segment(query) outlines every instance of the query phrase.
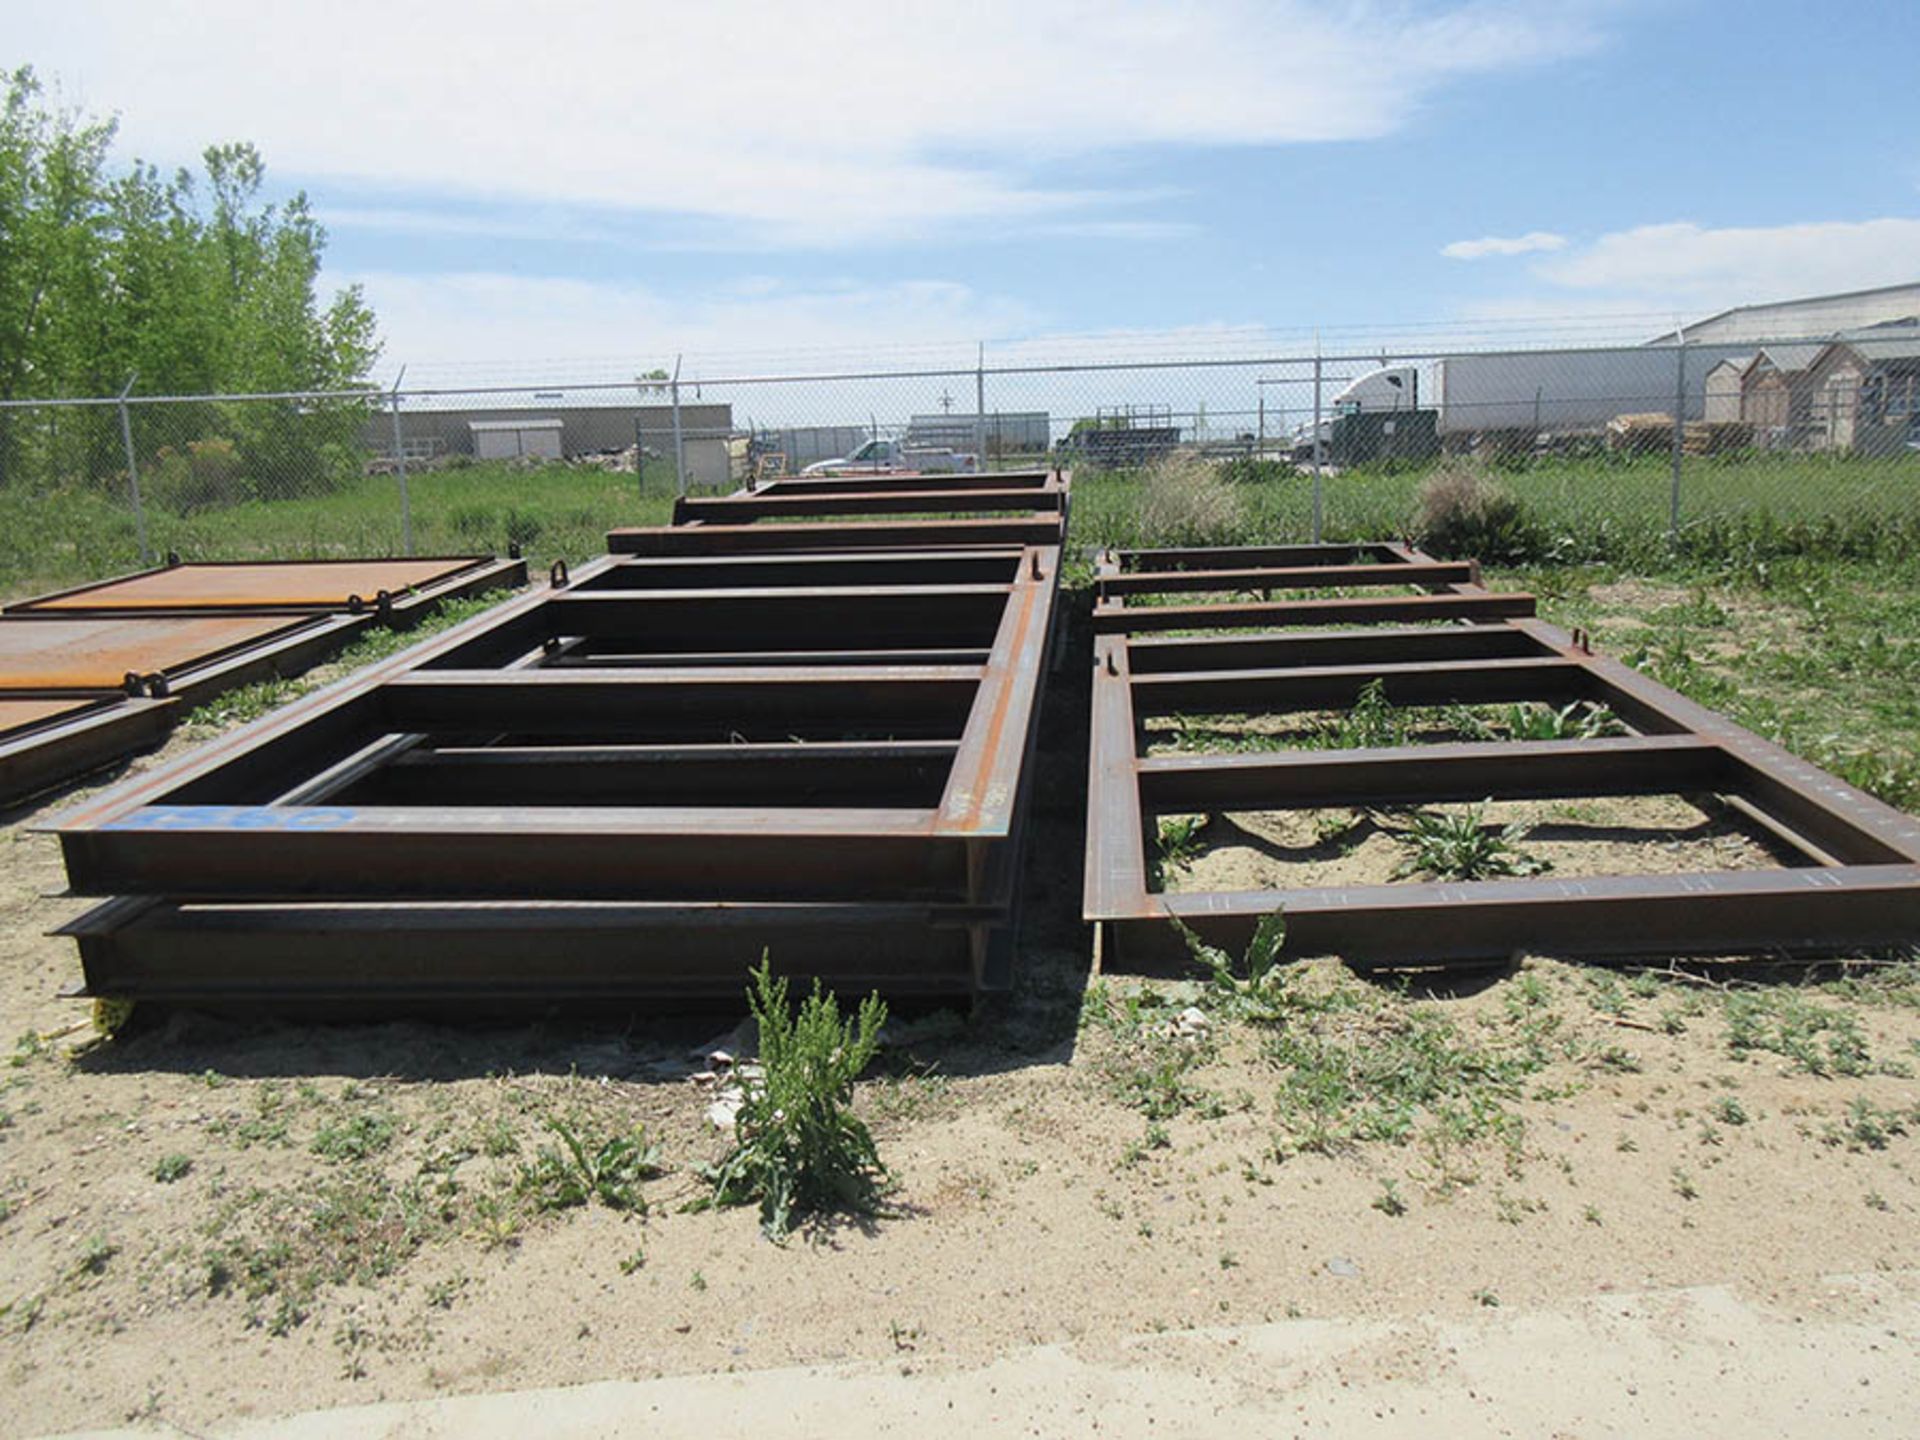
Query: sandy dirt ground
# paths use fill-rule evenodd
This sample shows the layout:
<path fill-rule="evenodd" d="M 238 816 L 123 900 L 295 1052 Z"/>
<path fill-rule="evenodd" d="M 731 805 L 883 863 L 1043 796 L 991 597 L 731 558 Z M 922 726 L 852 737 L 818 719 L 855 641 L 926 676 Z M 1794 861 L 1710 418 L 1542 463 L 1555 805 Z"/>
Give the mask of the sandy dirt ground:
<path fill-rule="evenodd" d="M 1413 1386 L 1368 1402 L 1525 1435 L 1560 1393 L 1587 1419 L 1566 1434 L 1630 1433 L 1655 1397 L 1634 1356 L 1701 1355 L 1658 1381 L 1666 1412 L 1754 1422 L 1741 1388 L 1758 1376 L 1801 1418 L 1869 1434 L 1883 1396 L 1913 1395 L 1920 1202 L 1920 982 L 1912 968 L 1859 968 L 1816 987 L 1789 973 L 1627 976 L 1533 958 L 1437 992 L 1306 966 L 1265 997 L 1088 974 L 1090 948 L 1076 920 L 1084 733 L 1057 716 L 1043 737 L 1031 916 L 1018 993 L 971 1016 L 894 1017 L 884 1060 L 858 1096 L 893 1178 L 888 1212 L 872 1221 L 831 1220 L 775 1246 L 750 1211 L 688 1211 L 726 1138 L 709 1122 L 704 1053 L 739 1017 L 689 1022 L 288 1025 L 175 1015 L 100 1043 L 59 988 L 79 978 L 72 946 L 43 932 L 82 908 L 64 897 L 57 847 L 19 814 L 0 839 L 0 1027 L 18 1041 L 0 1072 L 0 1375 L 9 1434 L 111 1427 L 227 1431 L 323 1407 L 822 1365 L 868 1379 L 877 1405 L 923 1375 L 942 1406 L 1006 1383 L 1034 1404 L 1074 1366 L 1094 1403 L 1133 1371 L 1164 1376 L 1162 1425 L 1236 1395 L 1289 1421 L 1260 1433 L 1350 1433 L 1352 1378 Z M 638 1187 L 645 1211 L 558 1203 L 539 1178 L 558 1126 L 594 1144 L 644 1126 L 662 1172 Z M 1528 1401 L 1511 1374 L 1473 1411 L 1474 1337 L 1502 1330 L 1525 1356 L 1529 1325 L 1554 1330 L 1573 1384 L 1542 1370 Z M 1609 1296 L 1659 1317 L 1702 1304 L 1679 1291 L 1704 1285 L 1744 1314 L 1688 1350 L 1682 1328 L 1608 1331 Z M 1038 1410 L 1032 1433 L 1080 1433 L 1086 1415 Z M 734 1393 L 681 1380 L 675 1405 Z M 1066 687 L 1047 704 L 1085 713 Z"/>
<path fill-rule="evenodd" d="M 1716 871 L 1775 867 L 1785 858 L 1761 831 L 1708 796 L 1633 796 L 1545 802 L 1496 801 L 1479 805 L 1434 807 L 1445 814 L 1477 813 L 1485 830 L 1513 833 L 1514 863 L 1563 877 Z M 1172 891 L 1305 888 L 1419 881 L 1405 814 L 1317 809 L 1207 815 L 1193 837 L 1197 851 L 1190 863 L 1166 867 L 1163 888 Z"/>
<path fill-rule="evenodd" d="M 1719 1286 L 1615 1296 L 1535 1311 L 1487 1311 L 1460 1318 L 1303 1320 L 1013 1349 L 980 1366 L 914 1358 L 629 1381 L 353 1406 L 216 1427 L 229 1440 L 510 1440 L 529 1434 L 575 1440 L 644 1433 L 664 1440 L 751 1433 L 839 1440 L 966 1433 L 987 1436 L 1215 1437 L 1225 1432 L 1267 1436 L 1418 1437 L 1469 1435 L 1592 1437 L 1727 1435 L 1893 1437 L 1910 1435 L 1920 1385 L 1890 1357 L 1920 1322 L 1920 1300 L 1911 1278 L 1833 1277 L 1819 1315 L 1788 1315 Z M 94 1440 L 140 1436 L 140 1428 L 86 1432 Z"/>

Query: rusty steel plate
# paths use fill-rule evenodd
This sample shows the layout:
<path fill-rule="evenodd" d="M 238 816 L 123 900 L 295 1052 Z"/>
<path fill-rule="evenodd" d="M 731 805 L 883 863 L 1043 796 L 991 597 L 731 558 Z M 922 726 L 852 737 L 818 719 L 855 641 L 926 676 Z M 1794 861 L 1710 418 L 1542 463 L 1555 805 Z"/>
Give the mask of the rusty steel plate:
<path fill-rule="evenodd" d="M 90 699 L 54 698 L 0 698 L 0 736 L 5 736 L 54 720 L 76 715 L 100 702 Z"/>
<path fill-rule="evenodd" d="M 425 557 L 409 559 L 363 559 L 338 561 L 181 564 L 20 602 L 7 608 L 9 613 L 214 609 L 330 611 L 346 609 L 352 597 L 371 604 L 382 590 L 394 595 L 442 582 L 483 562 L 470 557 Z"/>
<path fill-rule="evenodd" d="M 0 623 L 0 690 L 96 690 L 120 688 L 129 673 L 144 675 L 181 670 L 315 622 L 287 617 L 210 615 L 194 616 L 21 618 Z"/>

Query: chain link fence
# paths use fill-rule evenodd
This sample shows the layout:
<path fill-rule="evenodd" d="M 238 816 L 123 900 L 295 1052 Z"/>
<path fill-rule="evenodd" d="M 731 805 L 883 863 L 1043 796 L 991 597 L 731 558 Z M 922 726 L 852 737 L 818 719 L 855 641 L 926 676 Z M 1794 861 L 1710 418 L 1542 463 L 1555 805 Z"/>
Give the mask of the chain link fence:
<path fill-rule="evenodd" d="M 0 403 L 0 579 L 10 593 L 109 573 L 172 554 L 202 559 L 466 552 L 518 545 L 537 559 L 597 553 L 609 525 L 664 521 L 677 493 L 716 490 L 825 463 L 878 468 L 1070 466 L 1076 474 L 1075 542 L 1082 546 L 1186 540 L 1349 538 L 1426 532 L 1453 490 L 1500 509 L 1512 559 L 1632 559 L 1679 547 L 1699 555 L 1820 548 L 1867 554 L 1920 542 L 1920 326 L 1894 324 L 1834 340 L 1525 349 L 1052 360 L 1023 345 L 961 365 L 567 383 L 256 396 L 123 396 Z"/>

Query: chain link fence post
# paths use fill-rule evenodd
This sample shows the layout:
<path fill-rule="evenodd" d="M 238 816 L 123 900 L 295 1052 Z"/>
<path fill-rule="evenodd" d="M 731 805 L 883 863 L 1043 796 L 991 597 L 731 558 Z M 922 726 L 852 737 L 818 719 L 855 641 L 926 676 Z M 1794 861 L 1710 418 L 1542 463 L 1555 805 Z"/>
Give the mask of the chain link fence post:
<path fill-rule="evenodd" d="M 414 545 L 409 484 L 400 411 L 401 396 L 399 387 L 405 371 L 403 367 L 396 377 L 390 400 L 397 483 L 401 509 L 403 553 L 410 557 L 414 552 Z"/>
<path fill-rule="evenodd" d="M 128 470 L 129 496 L 134 515 L 141 562 L 143 566 L 151 563 L 151 551 L 145 512 L 140 489 L 135 448 L 131 430 L 128 398 L 138 379 L 137 372 L 130 377 L 118 398 L 118 414 Z"/>
<path fill-rule="evenodd" d="M 679 379 L 682 357 L 677 356 L 671 383 L 672 430 L 675 458 L 677 493 L 684 497 L 688 491 Z"/>
<path fill-rule="evenodd" d="M 982 470 L 988 469 L 986 434 L 984 343 L 978 345 L 975 377 L 976 381 L 976 408 L 974 426 L 974 449 L 977 463 Z"/>
<path fill-rule="evenodd" d="M 1323 363 L 1316 338 L 1316 352 L 1313 364 L 1312 503 L 1311 540 L 1317 544 L 1321 542 L 1323 523 L 1322 426 L 1322 405 Z"/>
<path fill-rule="evenodd" d="M 1668 533 L 1669 546 L 1678 547 L 1680 532 L 1682 496 L 1682 479 L 1685 439 L 1686 369 L 1686 345 L 1684 332 L 1677 330 L 1674 408 L 1671 442 L 1671 476 Z"/>

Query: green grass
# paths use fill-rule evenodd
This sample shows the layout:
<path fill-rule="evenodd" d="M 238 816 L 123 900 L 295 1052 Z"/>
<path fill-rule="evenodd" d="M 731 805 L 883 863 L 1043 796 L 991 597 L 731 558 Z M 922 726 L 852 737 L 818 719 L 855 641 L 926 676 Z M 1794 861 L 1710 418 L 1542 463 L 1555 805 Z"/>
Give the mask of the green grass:
<path fill-rule="evenodd" d="M 1878 457 L 1734 455 L 1687 459 L 1683 472 L 1679 557 L 1696 561 L 1802 554 L 1857 558 L 1920 553 L 1920 455 Z M 1539 545 L 1532 558 L 1540 563 L 1607 562 L 1666 566 L 1677 554 L 1668 541 L 1671 470 L 1665 456 L 1543 460 L 1495 476 L 1519 501 Z M 1406 535 L 1414 525 L 1419 489 L 1433 467 L 1398 470 L 1356 470 L 1323 479 L 1323 539 L 1375 540 Z M 1074 474 L 1075 555 L 1091 546 L 1128 548 L 1164 542 L 1142 533 L 1141 479 L 1129 473 L 1081 471 Z M 1312 485 L 1309 476 L 1279 472 L 1276 477 L 1238 483 L 1238 515 L 1211 543 L 1286 543 L 1311 539 Z"/>
<path fill-rule="evenodd" d="M 1879 458 L 1734 455 L 1688 459 L 1683 474 L 1679 560 L 1710 562 L 1807 554 L 1850 559 L 1920 554 L 1920 455 Z M 582 466 L 550 465 L 529 469 L 493 462 L 415 472 L 408 477 L 417 554 L 502 550 L 516 540 L 536 562 L 598 555 L 611 525 L 665 523 L 674 489 L 669 466 L 657 466 L 643 479 Z M 1496 476 L 1523 506 L 1539 563 L 1605 562 L 1667 567 L 1677 556 L 1667 537 L 1671 474 L 1665 456 L 1543 460 Z M 403 546 L 397 479 L 368 475 L 330 494 L 260 501 L 183 516 L 149 501 L 148 524 L 152 549 L 198 559 L 398 554 Z M 139 564 L 135 519 L 118 489 L 79 483 L 45 489 L 0 489 L 0 592 L 15 594 L 123 571 Z M 1353 470 L 1323 480 L 1325 539 L 1376 539 L 1407 534 L 1427 468 Z M 1308 477 L 1271 465 L 1257 479 L 1228 483 L 1236 502 L 1209 537 L 1216 543 L 1285 542 L 1310 538 L 1313 491 Z M 1142 529 L 1150 518 L 1139 475 L 1082 468 L 1075 474 L 1073 566 L 1084 573 L 1086 547 L 1165 543 Z"/>
<path fill-rule="evenodd" d="M 1728 556 L 1714 562 L 1671 562 L 1653 571 L 1634 571 L 1612 566 L 1538 567 L 1489 575 L 1489 582 L 1531 590 L 1539 597 L 1542 613 L 1559 624 L 1591 628 L 1606 652 L 1898 807 L 1920 809 L 1920 554 L 1878 559 Z"/>
<path fill-rule="evenodd" d="M 1873 1058 L 1858 1019 L 1849 1011 L 1816 1000 L 1790 985 L 1730 992 L 1724 1001 L 1729 1054 L 1741 1060 L 1758 1051 L 1785 1057 L 1792 1069 L 1818 1076 L 1862 1077 L 1873 1070 Z"/>
<path fill-rule="evenodd" d="M 616 525 L 667 523 L 672 501 L 670 478 L 647 477 L 644 497 L 635 476 L 556 464 L 532 469 L 489 463 L 409 475 L 415 554 L 502 553 L 516 540 L 537 564 L 561 557 L 576 562 L 605 552 L 604 531 Z M 330 494 L 243 504 L 184 517 L 149 504 L 148 533 L 154 554 L 176 551 L 185 559 L 265 559 L 340 556 L 388 556 L 403 553 L 398 480 L 370 475 Z M 139 568 L 139 550 L 134 516 L 121 498 L 87 486 L 44 492 L 0 490 L 0 592 L 17 595 Z"/>
<path fill-rule="evenodd" d="M 1522 1080 L 1545 1065 L 1550 1057 L 1539 1037 L 1523 1024 L 1509 1043 L 1494 1043 L 1466 1032 L 1434 1004 L 1409 1004 L 1344 977 L 1281 970 L 1266 990 L 1272 1016 L 1264 1024 L 1266 1056 L 1282 1072 L 1276 1098 L 1280 1149 L 1332 1153 L 1357 1142 L 1380 1141 L 1403 1144 L 1424 1134 L 1443 1145 L 1464 1145 L 1491 1138 L 1517 1142 L 1520 1124 L 1507 1103 L 1518 1098 Z"/>
<path fill-rule="evenodd" d="M 384 1151 L 392 1144 L 396 1131 L 396 1119 L 385 1111 L 360 1111 L 323 1125 L 317 1133 L 310 1147 L 313 1153 L 335 1163 L 364 1160 Z"/>

